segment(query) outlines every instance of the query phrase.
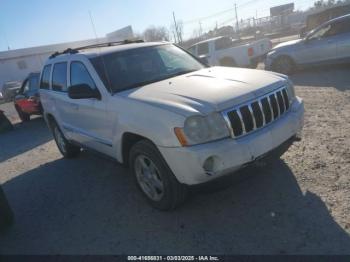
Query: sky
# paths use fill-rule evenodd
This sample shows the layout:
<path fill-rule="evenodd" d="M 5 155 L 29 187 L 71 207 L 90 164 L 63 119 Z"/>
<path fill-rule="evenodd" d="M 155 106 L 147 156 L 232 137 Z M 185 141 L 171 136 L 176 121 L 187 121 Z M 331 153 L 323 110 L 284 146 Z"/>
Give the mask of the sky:
<path fill-rule="evenodd" d="M 235 15 L 233 4 L 237 3 L 238 19 L 256 16 L 260 17 L 269 16 L 269 7 L 290 2 L 292 0 L 236 0 L 236 2 L 232 0 L 158 0 L 0 0 L 0 52 L 9 48 L 14 49 L 81 40 L 94 38 L 95 34 L 91 22 L 89 12 L 91 12 L 98 37 L 103 37 L 108 33 L 129 25 L 133 27 L 134 32 L 140 33 L 151 25 L 170 27 L 173 21 L 172 13 L 175 12 L 176 19 L 184 21 L 184 38 L 190 38 L 194 30 L 198 30 L 200 24 L 204 32 L 214 28 L 216 24 L 221 25 L 233 24 Z M 294 0 L 296 9 L 302 10 L 312 5 L 315 0 Z M 206 18 L 214 14 L 214 17 Z"/>

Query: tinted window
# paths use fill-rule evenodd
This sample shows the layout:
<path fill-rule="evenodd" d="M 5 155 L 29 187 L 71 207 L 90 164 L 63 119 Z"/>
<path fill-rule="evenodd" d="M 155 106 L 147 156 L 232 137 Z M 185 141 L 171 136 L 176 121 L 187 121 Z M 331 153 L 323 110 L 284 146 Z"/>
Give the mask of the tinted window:
<path fill-rule="evenodd" d="M 87 69 L 84 64 L 83 64 L 80 62 L 72 62 L 71 64 L 70 71 L 71 85 L 86 84 L 90 86 L 91 88 L 95 89 L 96 87 L 94 82 Z"/>
<path fill-rule="evenodd" d="M 49 89 L 50 87 L 50 79 L 51 65 L 46 65 L 43 70 L 40 86 L 41 89 Z"/>
<path fill-rule="evenodd" d="M 35 75 L 31 77 L 30 76 L 29 83 L 29 87 L 31 91 L 37 90 L 39 87 L 39 75 Z"/>
<path fill-rule="evenodd" d="M 208 43 L 201 43 L 203 44 L 199 44 L 198 47 L 198 56 L 202 55 L 210 53 L 209 52 L 209 47 Z"/>
<path fill-rule="evenodd" d="M 325 34 L 328 36 L 333 36 L 341 34 L 348 33 L 350 32 L 350 20 L 348 19 L 346 19 L 335 23 L 331 25 L 331 29 Z"/>
<path fill-rule="evenodd" d="M 60 91 L 65 92 L 67 91 L 67 63 L 58 63 L 54 65 L 52 80 L 52 89 L 56 91 Z"/>

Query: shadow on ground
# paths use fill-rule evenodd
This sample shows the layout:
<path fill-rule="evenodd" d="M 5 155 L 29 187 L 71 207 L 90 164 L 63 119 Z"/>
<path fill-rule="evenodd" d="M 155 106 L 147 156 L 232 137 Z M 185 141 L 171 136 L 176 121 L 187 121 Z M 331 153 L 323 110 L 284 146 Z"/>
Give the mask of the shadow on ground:
<path fill-rule="evenodd" d="M 14 130 L 1 134 L 0 135 L 0 163 L 6 160 L 28 151 L 49 141 L 52 140 L 52 136 L 45 122 L 42 117 L 37 117 L 28 122 L 22 123 L 22 122 L 14 124 Z"/>
<path fill-rule="evenodd" d="M 218 190 L 215 183 L 215 191 L 208 187 L 197 192 L 180 208 L 171 212 L 160 212 L 151 208 L 137 190 L 128 171 L 112 162 L 84 152 L 77 160 L 69 160 L 59 159 L 23 174 L 7 182 L 3 186 L 16 216 L 16 223 L 8 232 L 0 237 L 0 254 L 43 254 L 197 254 L 201 253 L 220 254 L 341 254 L 350 253 L 350 237 L 333 219 L 322 200 L 311 192 L 303 193 L 289 167 L 281 160 L 263 168 L 249 168 L 223 181 L 228 188 Z"/>
<path fill-rule="evenodd" d="M 300 70 L 294 74 L 290 77 L 295 85 L 302 86 L 328 87 L 333 87 L 341 91 L 350 90 L 349 73 L 350 75 L 350 65 L 342 65 L 340 66 L 334 66 L 320 67 L 312 69 L 306 69 Z"/>

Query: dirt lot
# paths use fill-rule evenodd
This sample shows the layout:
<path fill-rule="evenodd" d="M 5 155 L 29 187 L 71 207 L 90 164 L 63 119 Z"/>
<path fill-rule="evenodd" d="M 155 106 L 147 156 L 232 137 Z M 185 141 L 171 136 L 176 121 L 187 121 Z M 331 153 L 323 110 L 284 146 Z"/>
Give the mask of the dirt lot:
<path fill-rule="evenodd" d="M 29 123 L 17 123 L 14 131 L 0 136 L 0 180 L 16 215 L 16 224 L 0 237 L 0 254 L 7 254 L 174 254 L 233 254 L 350 254 L 350 80 L 350 69 L 336 68 L 299 73 L 292 77 L 296 85 L 297 94 L 305 99 L 306 113 L 303 141 L 296 144 L 279 160 L 267 166 L 249 168 L 226 179 L 224 183 L 217 183 L 195 191 L 185 205 L 176 211 L 165 213 L 151 209 L 137 190 L 127 170 L 110 161 L 85 152 L 76 160 L 62 159 L 42 119 L 38 117 Z M 8 110 L 9 105 L 1 105 L 0 109 Z M 222 188 L 229 181 L 230 187 Z"/>

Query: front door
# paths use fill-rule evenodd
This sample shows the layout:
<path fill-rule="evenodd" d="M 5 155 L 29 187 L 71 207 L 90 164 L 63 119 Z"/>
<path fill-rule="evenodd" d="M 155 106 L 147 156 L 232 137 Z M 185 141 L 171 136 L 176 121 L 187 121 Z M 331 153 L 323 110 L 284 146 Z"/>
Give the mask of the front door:
<path fill-rule="evenodd" d="M 300 64 L 319 64 L 326 63 L 336 58 L 337 53 L 336 50 L 337 47 L 336 42 L 333 36 L 328 33 L 332 31 L 332 24 L 327 24 L 316 31 L 305 40 L 301 45 L 297 60 L 300 61 Z"/>
<path fill-rule="evenodd" d="M 111 130 L 111 121 L 107 119 L 106 108 L 108 97 L 104 96 L 100 89 L 102 96 L 101 100 L 95 99 L 72 99 L 68 98 L 68 102 L 72 104 L 70 111 L 69 123 L 67 123 L 66 128 L 70 129 L 74 134 L 74 139 L 80 143 L 88 147 L 110 155 L 112 151 Z M 70 65 L 70 78 L 69 82 L 71 86 L 81 84 L 86 84 L 91 88 L 98 89 L 86 66 L 82 62 L 74 61 Z"/>

